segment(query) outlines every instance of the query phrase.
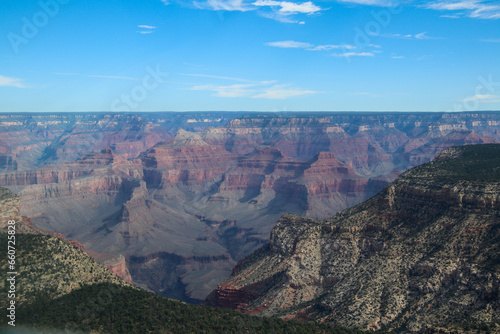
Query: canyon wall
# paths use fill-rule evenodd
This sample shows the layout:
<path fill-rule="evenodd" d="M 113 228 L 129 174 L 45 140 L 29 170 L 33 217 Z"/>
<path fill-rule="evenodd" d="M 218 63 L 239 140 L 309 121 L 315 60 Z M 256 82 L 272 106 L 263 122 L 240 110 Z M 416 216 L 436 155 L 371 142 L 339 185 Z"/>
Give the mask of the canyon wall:
<path fill-rule="evenodd" d="M 500 113 L 445 114 L 441 113 L 304 113 L 298 114 L 186 113 L 96 114 L 34 114 L 0 115 L 0 186 L 6 186 L 21 196 L 21 213 L 30 218 L 33 225 L 82 243 L 87 250 L 123 259 L 134 283 L 159 293 L 193 302 L 200 301 L 220 282 L 229 276 L 235 263 L 268 242 L 269 233 L 281 215 L 291 213 L 316 218 L 325 218 L 372 197 L 408 168 L 428 161 L 448 146 L 497 142 L 500 138 Z M 121 260 L 115 269 L 128 279 Z"/>
<path fill-rule="evenodd" d="M 372 199 L 325 220 L 318 220 L 292 215 L 284 215 L 273 229 L 269 243 L 237 264 L 230 279 L 218 286 L 207 298 L 210 305 L 236 309 L 246 313 L 300 320 L 311 320 L 360 329 L 405 332 L 460 332 L 468 328 L 498 328 L 500 281 L 500 144 L 456 147 L 447 150 L 435 160 L 406 172 Z"/>

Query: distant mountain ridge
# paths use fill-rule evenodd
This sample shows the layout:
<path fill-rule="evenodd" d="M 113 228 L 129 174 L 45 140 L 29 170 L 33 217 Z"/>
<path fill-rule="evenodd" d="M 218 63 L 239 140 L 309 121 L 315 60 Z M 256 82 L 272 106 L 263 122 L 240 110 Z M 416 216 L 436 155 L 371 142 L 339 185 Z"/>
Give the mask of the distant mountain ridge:
<path fill-rule="evenodd" d="M 450 148 L 441 153 L 434 161 L 414 168 L 404 173 L 379 194 L 367 201 L 323 221 L 291 215 L 283 216 L 271 233 L 270 243 L 238 263 L 229 279 L 212 292 L 208 299 L 209 304 L 237 309 L 245 313 L 293 319 L 312 320 L 366 330 L 390 330 L 414 332 L 442 330 L 446 332 L 461 331 L 473 329 L 497 332 L 500 328 L 500 144 L 486 144 Z"/>

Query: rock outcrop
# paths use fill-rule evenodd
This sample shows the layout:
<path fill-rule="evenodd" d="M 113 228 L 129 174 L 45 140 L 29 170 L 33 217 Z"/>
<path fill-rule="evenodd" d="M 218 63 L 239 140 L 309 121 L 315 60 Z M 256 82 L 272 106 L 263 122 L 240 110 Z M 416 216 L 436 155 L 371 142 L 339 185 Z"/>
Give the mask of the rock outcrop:
<path fill-rule="evenodd" d="M 500 140 L 500 117 L 498 113 L 470 113 L 460 114 L 426 113 L 411 114 L 407 113 L 292 113 L 288 114 L 254 113 L 162 113 L 120 114 L 90 113 L 86 114 L 44 114 L 0 115 L 0 185 L 6 186 L 21 196 L 21 214 L 29 217 L 34 226 L 79 242 L 90 252 L 109 254 L 124 260 L 134 283 L 169 296 L 185 296 L 185 300 L 200 299 L 229 275 L 231 266 L 267 242 L 270 231 L 277 220 L 285 212 L 323 219 L 372 197 L 403 171 L 417 164 L 427 162 L 448 146 L 492 142 Z M 166 270 L 170 270 L 176 277 L 160 281 Z M 116 268 L 128 279 L 121 259 Z M 159 260 L 144 262 L 134 260 L 157 256 Z M 144 274 L 148 269 L 155 275 Z"/>
<path fill-rule="evenodd" d="M 238 263 L 231 277 L 210 294 L 208 301 L 210 305 L 228 307 L 250 314 L 280 317 L 286 319 L 312 320 L 367 330 L 393 330 L 409 332 L 436 331 L 460 331 L 467 328 L 488 328 L 498 331 L 500 280 L 500 145 L 488 144 L 449 148 L 433 161 L 405 172 L 379 194 L 365 202 L 325 220 L 318 220 L 292 215 L 284 215 L 273 229 L 269 244 Z"/>

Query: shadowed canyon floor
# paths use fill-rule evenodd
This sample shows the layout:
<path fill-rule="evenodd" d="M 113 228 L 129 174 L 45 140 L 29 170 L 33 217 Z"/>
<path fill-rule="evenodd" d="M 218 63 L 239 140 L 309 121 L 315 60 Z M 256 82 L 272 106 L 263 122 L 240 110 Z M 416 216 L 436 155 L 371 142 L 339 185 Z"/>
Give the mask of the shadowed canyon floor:
<path fill-rule="evenodd" d="M 125 278 L 129 275 L 134 283 L 160 294 L 192 302 L 199 302 L 222 281 L 228 277 L 237 261 L 268 242 L 269 233 L 282 213 L 293 213 L 315 218 L 325 218 L 372 197 L 404 170 L 429 161 L 438 153 L 452 145 L 495 143 L 500 140 L 500 113 L 453 114 L 433 113 L 369 113 L 365 114 L 345 113 L 280 114 L 204 113 L 97 114 L 58 114 L 0 115 L 0 186 L 8 187 L 21 196 L 21 213 L 30 218 L 34 226 L 64 235 L 67 239 L 80 241 L 102 263 L 106 263 Z"/>

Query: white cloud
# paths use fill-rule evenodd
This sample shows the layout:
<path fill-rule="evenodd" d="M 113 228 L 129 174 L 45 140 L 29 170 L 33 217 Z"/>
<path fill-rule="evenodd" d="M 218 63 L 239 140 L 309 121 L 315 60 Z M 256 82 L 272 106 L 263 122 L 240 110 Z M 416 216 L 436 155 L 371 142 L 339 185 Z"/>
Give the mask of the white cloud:
<path fill-rule="evenodd" d="M 338 2 L 345 3 L 354 3 L 364 5 L 378 6 L 387 7 L 391 7 L 400 4 L 400 1 L 396 0 L 338 0 Z"/>
<path fill-rule="evenodd" d="M 209 0 L 204 2 L 198 1 L 193 3 L 196 8 L 203 9 L 207 9 L 217 11 L 221 10 L 230 11 L 247 11 L 255 9 L 249 6 L 242 0 Z"/>
<path fill-rule="evenodd" d="M 161 0 L 163 4 L 164 3 L 165 5 L 169 5 L 170 4 L 169 0 Z"/>
<path fill-rule="evenodd" d="M 340 53 L 332 54 L 333 56 L 338 57 L 347 57 L 360 56 L 369 57 L 374 56 L 374 53 L 372 52 L 347 52 L 345 53 Z"/>
<path fill-rule="evenodd" d="M 427 37 L 425 36 L 426 32 L 421 32 L 423 33 L 416 34 L 415 37 L 417 39 L 426 39 Z"/>
<path fill-rule="evenodd" d="M 228 85 L 224 86 L 216 85 L 205 85 L 195 86 L 190 89 L 192 90 L 211 91 L 215 92 L 214 96 L 221 97 L 246 97 L 251 95 L 255 93 L 255 90 L 249 88 L 256 86 L 253 84 L 236 84 L 234 85 Z"/>
<path fill-rule="evenodd" d="M 376 49 L 372 50 L 364 51 L 356 46 L 347 44 L 335 45 L 328 44 L 315 46 L 309 43 L 300 42 L 292 41 L 287 41 L 271 42 L 264 44 L 272 47 L 289 48 L 297 48 L 304 49 L 310 51 L 321 51 L 338 50 L 338 53 L 331 54 L 336 57 L 342 57 L 363 56 L 367 57 L 369 56 L 373 56 L 377 53 L 382 53 L 379 45 L 370 44 L 369 47 Z"/>
<path fill-rule="evenodd" d="M 400 33 L 394 34 L 390 34 L 390 33 L 374 35 L 375 36 L 387 38 L 404 39 L 417 39 L 421 40 L 436 39 L 443 39 L 439 37 L 432 37 L 427 35 L 427 32 L 420 32 L 422 33 L 412 34 L 398 34 Z"/>
<path fill-rule="evenodd" d="M 8 77 L 0 75 L 0 87 L 10 87 L 23 88 L 27 88 L 21 81 L 21 79 L 17 78 Z"/>
<path fill-rule="evenodd" d="M 284 13 L 277 11 L 273 11 L 269 12 L 259 11 L 259 15 L 263 17 L 278 21 L 278 22 L 287 23 L 301 24 L 303 22 L 302 24 L 306 24 L 302 20 L 301 22 L 300 22 L 292 18 L 294 17 L 289 13 Z"/>
<path fill-rule="evenodd" d="M 266 43 L 266 45 L 274 47 L 285 48 L 309 48 L 313 46 L 312 44 L 299 42 L 288 40 L 290 41 L 282 41 L 272 42 Z"/>
<path fill-rule="evenodd" d="M 145 29 L 147 30 L 143 30 L 137 31 L 137 32 L 141 34 L 150 34 L 157 28 L 156 26 L 146 25 L 138 25 L 138 28 Z"/>
<path fill-rule="evenodd" d="M 326 51 L 334 49 L 341 49 L 348 50 L 357 49 L 357 47 L 353 45 L 346 44 L 338 45 L 319 45 L 315 46 L 309 43 L 293 41 L 289 40 L 287 41 L 283 41 L 271 42 L 265 43 L 265 45 L 274 47 L 285 48 L 299 48 L 306 49 L 310 51 Z M 380 46 L 376 45 L 369 45 L 372 47 L 380 48 Z"/>
<path fill-rule="evenodd" d="M 305 14 L 309 15 L 318 13 L 323 9 L 316 5 L 311 1 L 303 2 L 282 1 L 268 0 L 209 0 L 207 1 L 195 0 L 191 3 L 195 8 L 218 11 L 256 11 L 257 15 L 285 23 L 306 24 L 303 20 L 297 20 L 293 18 L 296 15 Z"/>
<path fill-rule="evenodd" d="M 486 19 L 496 19 L 500 18 L 500 5 L 486 3 L 485 1 L 475 0 L 439 0 L 429 4 L 424 5 L 425 8 L 444 11 L 453 11 L 458 12 L 454 15 L 462 14 L 467 16 L 471 18 Z"/>
<path fill-rule="evenodd" d="M 220 97 L 233 98 L 244 97 L 251 98 L 274 99 L 284 99 L 309 94 L 319 93 L 315 91 L 291 87 L 284 85 L 276 85 L 276 80 L 271 81 L 264 81 L 245 84 L 221 85 L 215 85 L 211 84 L 194 86 L 190 88 L 191 90 L 202 91 L 210 91 L 214 93 L 213 96 Z M 223 78 L 225 77 L 212 76 L 216 78 Z"/>
<path fill-rule="evenodd" d="M 446 18 L 450 18 L 455 19 L 461 18 L 461 16 L 459 15 L 441 15 L 440 17 Z"/>
<path fill-rule="evenodd" d="M 258 7 L 279 7 L 278 11 L 284 13 L 299 13 L 312 14 L 321 11 L 321 8 L 317 6 L 310 1 L 302 3 L 297 3 L 285 1 L 263 0 L 258 0 L 252 4 Z"/>
<path fill-rule="evenodd" d="M 347 50 L 356 49 L 357 47 L 353 45 L 343 44 L 345 45 L 319 45 L 315 47 L 310 49 L 310 50 L 315 51 L 326 51 L 334 49 L 345 49 Z"/>
<path fill-rule="evenodd" d="M 405 57 L 404 56 L 392 55 L 391 58 L 394 59 L 404 59 Z"/>
<path fill-rule="evenodd" d="M 457 10 L 472 9 L 476 9 L 477 3 L 479 1 L 472 0 L 469 0 L 465 1 L 439 1 L 426 5 L 426 7 L 430 9 L 441 10 Z"/>
<path fill-rule="evenodd" d="M 252 98 L 275 99 L 285 99 L 298 96 L 318 93 L 319 92 L 309 90 L 305 90 L 292 88 L 286 88 L 282 86 L 275 86 L 267 89 L 263 92 L 252 97 Z"/>
<path fill-rule="evenodd" d="M 465 102 L 476 101 L 484 103 L 493 103 L 500 102 L 500 96 L 496 95 L 490 95 L 492 94 L 485 95 L 481 94 L 477 94 L 475 95 L 464 99 L 460 102 Z"/>
<path fill-rule="evenodd" d="M 492 43 L 500 43 L 500 39 L 482 39 L 481 41 L 483 42 Z"/>

